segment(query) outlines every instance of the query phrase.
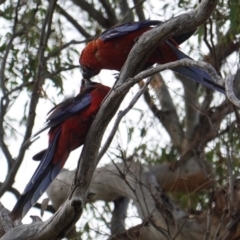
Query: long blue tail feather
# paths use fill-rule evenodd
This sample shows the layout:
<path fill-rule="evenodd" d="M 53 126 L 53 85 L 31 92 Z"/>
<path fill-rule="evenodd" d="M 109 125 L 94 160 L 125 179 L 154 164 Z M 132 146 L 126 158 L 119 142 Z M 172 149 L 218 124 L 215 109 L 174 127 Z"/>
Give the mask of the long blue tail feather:
<path fill-rule="evenodd" d="M 40 163 L 28 184 L 18 200 L 11 213 L 12 220 L 21 220 L 29 210 L 37 201 L 40 197 L 46 190 L 51 183 L 56 177 L 62 169 L 61 163 L 55 165 L 52 161 L 56 146 L 61 130 L 59 129 L 55 136 L 53 140 L 50 144 L 43 157 Z"/>
<path fill-rule="evenodd" d="M 213 81 L 209 74 L 203 70 L 196 67 L 190 67 L 180 66 L 172 69 L 173 71 L 178 73 L 207 87 L 211 89 L 216 90 L 224 94 L 225 94 L 225 89 L 224 87 L 219 85 Z M 182 59 L 186 58 L 191 59 L 191 58 L 182 52 L 177 48 L 169 42 L 167 42 L 175 54 L 179 59 L 179 60 Z"/>

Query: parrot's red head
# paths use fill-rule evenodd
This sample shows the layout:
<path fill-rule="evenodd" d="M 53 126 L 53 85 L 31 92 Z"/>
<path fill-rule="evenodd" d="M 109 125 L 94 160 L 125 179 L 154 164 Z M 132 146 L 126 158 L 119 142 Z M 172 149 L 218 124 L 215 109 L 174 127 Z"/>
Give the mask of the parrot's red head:
<path fill-rule="evenodd" d="M 98 60 L 96 56 L 97 51 L 97 47 L 94 40 L 93 42 L 88 43 L 86 47 L 83 50 L 80 56 L 79 60 L 80 66 L 82 73 L 83 78 L 88 79 L 100 73 L 101 68 L 99 65 Z"/>

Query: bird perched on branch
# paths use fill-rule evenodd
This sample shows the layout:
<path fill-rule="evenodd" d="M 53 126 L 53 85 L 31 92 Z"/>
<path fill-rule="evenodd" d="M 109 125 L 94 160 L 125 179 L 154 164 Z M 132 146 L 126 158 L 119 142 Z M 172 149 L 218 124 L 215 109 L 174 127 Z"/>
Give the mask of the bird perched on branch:
<path fill-rule="evenodd" d="M 84 78 L 90 78 L 98 74 L 103 69 L 116 70 L 120 71 L 125 62 L 130 51 L 139 37 L 145 32 L 150 30 L 157 25 L 162 24 L 162 22 L 154 20 L 145 20 L 143 21 L 127 23 L 110 28 L 105 31 L 97 38 L 88 43 L 82 52 L 79 60 L 82 73 Z M 163 64 L 176 61 L 185 58 L 192 59 L 178 49 L 179 45 L 190 37 L 195 31 L 191 31 L 177 36 L 174 36 L 165 41 L 159 43 L 159 44 L 147 60 L 144 69 L 149 67 L 156 63 Z M 224 93 L 225 89 L 217 84 L 211 79 L 210 75 L 201 69 L 194 67 L 180 66 L 173 69 L 172 70 L 205 86 L 218 91 Z"/>
<path fill-rule="evenodd" d="M 40 163 L 24 191 L 18 200 L 11 213 L 12 220 L 21 220 L 29 210 L 37 201 L 60 172 L 64 165 L 71 151 L 84 144 L 85 139 L 92 122 L 100 107 L 103 100 L 109 92 L 110 88 L 99 83 L 92 82 L 88 80 L 85 80 L 79 94 L 75 97 L 70 98 L 57 105 L 49 112 L 49 116 L 46 123 L 41 130 L 36 133 L 33 137 L 35 137 L 40 133 L 50 127 L 49 134 L 49 144 L 47 149 L 40 152 L 33 157 L 34 160 L 40 160 Z"/>

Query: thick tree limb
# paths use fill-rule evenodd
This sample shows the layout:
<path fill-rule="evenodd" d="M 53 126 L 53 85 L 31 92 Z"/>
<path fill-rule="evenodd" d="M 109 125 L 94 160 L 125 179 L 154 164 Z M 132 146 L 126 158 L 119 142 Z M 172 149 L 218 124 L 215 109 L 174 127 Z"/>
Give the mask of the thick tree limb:
<path fill-rule="evenodd" d="M 194 135 L 194 131 L 199 122 L 199 106 L 198 99 L 199 97 L 197 93 L 198 88 L 198 84 L 194 81 L 190 81 L 185 77 L 177 74 L 177 76 L 181 81 L 183 85 L 184 89 L 184 91 L 185 113 L 186 111 L 185 119 L 186 137 L 188 142 L 192 142 L 191 141 Z M 184 148 L 186 147 L 185 145 Z"/>
<path fill-rule="evenodd" d="M 133 200 L 138 209 L 140 215 L 145 222 L 141 225 L 129 229 L 127 235 L 123 233 L 109 239 L 135 239 L 141 240 L 148 239 L 159 239 L 194 240 L 201 240 L 207 228 L 206 221 L 208 212 L 204 211 L 199 215 L 189 218 L 187 214 L 183 211 L 170 199 L 164 194 L 156 181 L 154 176 L 148 171 L 146 167 L 134 162 L 128 162 L 127 164 L 123 163 L 108 165 L 105 167 L 97 169 L 95 173 L 90 187 L 95 199 L 103 199 L 109 201 L 121 195 L 130 196 Z M 209 228 L 209 239 L 224 239 L 231 240 L 240 238 L 240 228 L 238 227 L 239 219 L 239 212 L 240 194 L 239 179 L 234 182 L 233 202 L 232 211 L 228 209 L 228 187 L 221 188 L 214 193 L 213 198 L 213 204 L 211 206 L 211 228 Z M 52 187 L 51 193 L 53 197 L 61 195 L 62 187 L 65 187 L 61 184 L 60 177 L 65 180 L 73 177 L 72 171 L 63 171 L 54 183 Z M 25 239 L 21 237 L 23 228 L 19 226 L 9 231 L 1 240 L 7 240 L 10 233 L 18 239 Z M 26 231 L 35 232 L 37 228 L 41 226 L 38 222 L 25 227 Z M 66 172 L 69 177 L 66 178 Z M 123 237 L 128 235 L 128 238 Z"/>
<path fill-rule="evenodd" d="M 102 200 L 107 201 L 111 201 L 122 196 L 132 199 L 137 207 L 140 216 L 145 223 L 128 230 L 129 236 L 139 237 L 134 239 L 167 239 L 163 235 L 170 235 L 172 238 L 189 240 L 196 239 L 201 239 L 206 231 L 207 211 L 203 211 L 200 215 L 190 218 L 170 199 L 162 192 L 160 182 L 165 191 L 173 192 L 178 188 L 187 192 L 196 191 L 209 187 L 211 182 L 211 178 L 214 178 L 211 168 L 211 164 L 204 162 L 206 165 L 204 172 L 201 167 L 196 164 L 197 161 L 192 159 L 185 164 L 179 172 L 173 173 L 168 170 L 167 166 L 161 165 L 148 169 L 147 167 L 134 162 L 110 164 L 95 171 L 90 187 L 90 192 L 94 194 L 90 201 Z M 213 204 L 211 207 L 211 226 L 209 234 L 211 240 L 216 233 L 223 235 L 230 234 L 235 237 L 240 235 L 240 228 L 236 226 L 238 218 L 234 219 L 240 202 L 239 193 L 239 180 L 234 182 L 233 203 L 233 211 L 229 211 L 229 214 L 222 218 L 228 207 L 228 187 L 220 189 L 214 193 Z M 71 184 L 73 176 L 73 171 L 63 171 L 57 178 L 47 191 L 48 194 L 55 207 L 60 206 L 66 195 Z M 205 185 L 200 182 L 196 184 L 197 178 L 202 174 L 202 181 L 206 181 Z M 167 182 L 172 183 L 172 186 L 164 184 Z M 209 178 L 208 183 L 205 178 Z M 109 239 L 119 239 L 115 237 Z M 168 224 L 169 229 L 165 228 Z M 234 225 L 235 228 L 229 227 Z M 205 177 L 203 172 L 206 173 Z"/>
<path fill-rule="evenodd" d="M 188 193 L 195 192 L 205 189 L 209 189 L 214 179 L 215 174 L 210 163 L 202 161 L 202 164 L 198 164 L 200 159 L 191 158 L 179 167 L 176 172 L 172 172 L 169 167 L 169 165 L 159 165 L 157 164 L 151 167 L 144 166 L 157 180 L 158 184 L 164 189 L 164 191 L 173 193 L 176 192 Z M 107 201 L 108 202 L 123 196 L 129 198 L 133 197 L 128 193 L 122 193 L 122 191 L 125 187 L 121 185 L 115 186 L 116 182 L 109 182 L 112 177 L 121 178 L 121 174 L 116 170 L 125 168 L 125 171 L 138 164 L 133 162 L 128 164 L 123 163 L 111 164 L 101 168 L 97 168 L 93 176 L 90 186 L 90 192 L 95 194 L 87 201 L 93 202 L 99 200 Z M 74 177 L 75 170 L 71 171 L 64 169 L 52 184 L 47 190 L 47 194 L 52 202 L 55 209 L 58 209 L 65 199 Z"/>
<path fill-rule="evenodd" d="M 124 222 L 127 214 L 128 205 L 129 203 L 129 199 L 125 197 L 121 197 L 114 200 L 114 209 L 112 213 L 111 226 L 111 235 L 114 235 L 125 231 L 125 226 Z"/>
<path fill-rule="evenodd" d="M 170 135 L 173 146 L 180 150 L 182 149 L 183 145 L 185 145 L 184 140 L 183 142 L 184 137 L 184 133 L 180 124 L 179 118 L 171 97 L 169 92 L 160 74 L 155 74 L 157 75 L 154 75 L 153 79 L 150 84 L 152 86 L 159 101 L 161 106 L 161 110 L 159 110 L 157 106 L 155 104 L 150 96 L 149 92 L 144 92 L 144 97 L 145 101 L 155 117 L 162 123 L 169 135 Z"/>

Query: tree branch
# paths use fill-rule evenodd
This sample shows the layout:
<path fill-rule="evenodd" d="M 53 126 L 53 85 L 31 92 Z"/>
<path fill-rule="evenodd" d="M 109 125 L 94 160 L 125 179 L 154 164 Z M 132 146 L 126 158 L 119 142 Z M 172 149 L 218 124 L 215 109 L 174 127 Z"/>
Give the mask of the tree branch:
<path fill-rule="evenodd" d="M 147 0 L 135 0 L 133 1 L 136 9 L 136 13 L 138 17 L 138 18 L 140 21 L 145 20 L 145 15 L 143 9 L 143 3 Z"/>
<path fill-rule="evenodd" d="M 239 68 L 235 76 L 231 75 L 230 74 L 227 78 L 226 83 L 226 93 L 228 98 L 233 104 L 239 108 L 240 108 L 240 104 L 239 100 L 236 96 L 233 90 L 233 85 L 234 81 L 237 81 L 237 79 L 240 80 L 238 79 L 240 74 L 240 70 Z"/>
<path fill-rule="evenodd" d="M 5 233 L 9 231 L 13 228 L 13 224 L 10 218 L 9 214 L 10 212 L 6 209 L 4 207 L 1 203 L 0 201 L 0 237 L 2 237 Z"/>
<path fill-rule="evenodd" d="M 169 92 L 160 74 L 155 74 L 154 76 L 154 80 L 150 83 L 161 105 L 161 110 L 159 110 L 152 100 L 148 92 L 144 92 L 144 98 L 149 108 L 157 119 L 161 122 L 168 133 L 170 137 L 174 147 L 175 147 L 181 151 L 183 147 L 184 143 L 183 138 L 184 140 L 184 133 L 180 124 L 179 118 L 171 97 Z"/>
<path fill-rule="evenodd" d="M 114 235 L 125 231 L 125 228 L 124 221 L 127 215 L 127 210 L 130 199 L 123 197 L 121 197 L 114 200 L 114 209 L 112 213 L 111 224 L 111 235 Z"/>
<path fill-rule="evenodd" d="M 156 165 L 149 168 L 146 166 L 132 161 L 111 164 L 96 169 L 93 176 L 89 191 L 94 196 L 87 201 L 94 202 L 100 200 L 109 202 L 120 197 L 125 197 L 133 200 L 143 221 L 148 223 L 147 226 L 146 233 L 144 233 L 153 237 L 146 238 L 142 237 L 141 239 L 156 239 L 156 235 L 152 236 L 151 233 L 156 232 L 157 236 L 159 236 L 158 231 L 160 228 L 167 232 L 166 221 L 171 224 L 182 216 L 185 216 L 183 211 L 178 209 L 175 203 L 162 192 L 161 187 L 166 192 L 182 191 L 186 193 L 190 193 L 204 189 L 208 189 L 211 185 L 214 176 L 211 164 L 205 161 L 205 175 L 201 167 L 197 163 L 196 159 L 192 159 L 180 167 L 177 174 L 172 172 L 167 165 Z M 48 195 L 55 207 L 59 207 L 65 199 L 74 176 L 74 171 L 63 170 L 58 176 L 51 186 L 47 191 Z M 172 235 L 181 234 L 181 228 L 177 228 L 182 225 L 175 226 L 175 231 L 170 231 Z M 149 187 L 149 177 L 152 182 Z M 170 204 L 171 207 L 166 207 Z M 157 187 L 159 183 L 160 187 Z"/>
<path fill-rule="evenodd" d="M 181 75 L 177 74 L 176 74 L 178 79 L 180 79 L 183 85 L 184 89 L 184 94 L 185 110 L 186 114 L 185 117 L 185 122 L 186 134 L 187 142 L 191 142 L 192 139 L 194 134 L 194 131 L 199 122 L 199 107 L 197 89 L 198 91 L 198 85 L 197 83 L 193 81 L 189 81 L 189 79 Z"/>
<path fill-rule="evenodd" d="M 51 52 L 50 52 L 46 58 L 46 60 L 47 60 L 53 57 L 58 57 L 62 50 L 68 48 L 69 46 L 78 44 L 85 43 L 88 41 L 86 40 L 80 41 L 72 40 L 70 41 L 69 42 L 62 45 L 55 49 Z"/>
<path fill-rule="evenodd" d="M 43 77 L 44 79 L 49 78 L 51 78 L 55 76 L 56 75 L 57 75 L 62 72 L 72 70 L 80 67 L 78 66 L 80 65 L 70 65 L 67 67 L 60 67 L 54 72 L 49 73 L 51 72 L 49 72 L 44 74 Z"/>
<path fill-rule="evenodd" d="M 85 38 L 90 39 L 93 37 L 87 32 L 85 30 L 83 27 L 81 27 L 77 21 L 63 9 L 60 5 L 56 4 L 56 10 L 61 14 L 76 28 Z"/>
<path fill-rule="evenodd" d="M 127 0 L 123 0 L 118 2 L 120 10 L 121 10 L 122 21 L 121 21 L 122 23 L 127 22 L 132 22 L 134 19 L 132 8 L 129 8 L 129 6 Z"/>
<path fill-rule="evenodd" d="M 94 5 L 89 3 L 85 0 L 77 1 L 79 0 L 72 0 L 74 3 L 75 4 L 81 8 L 81 9 L 87 11 L 90 16 L 91 17 L 97 22 L 104 28 L 110 28 L 112 25 L 112 21 L 105 18 L 103 16 L 101 12 L 96 10 L 96 8 L 94 8 Z"/>
<path fill-rule="evenodd" d="M 118 23 L 118 21 L 115 13 L 115 9 L 112 8 L 110 2 L 107 0 L 100 0 L 101 3 L 105 10 L 107 14 L 108 20 L 110 20 L 112 22 L 112 26 Z"/>

